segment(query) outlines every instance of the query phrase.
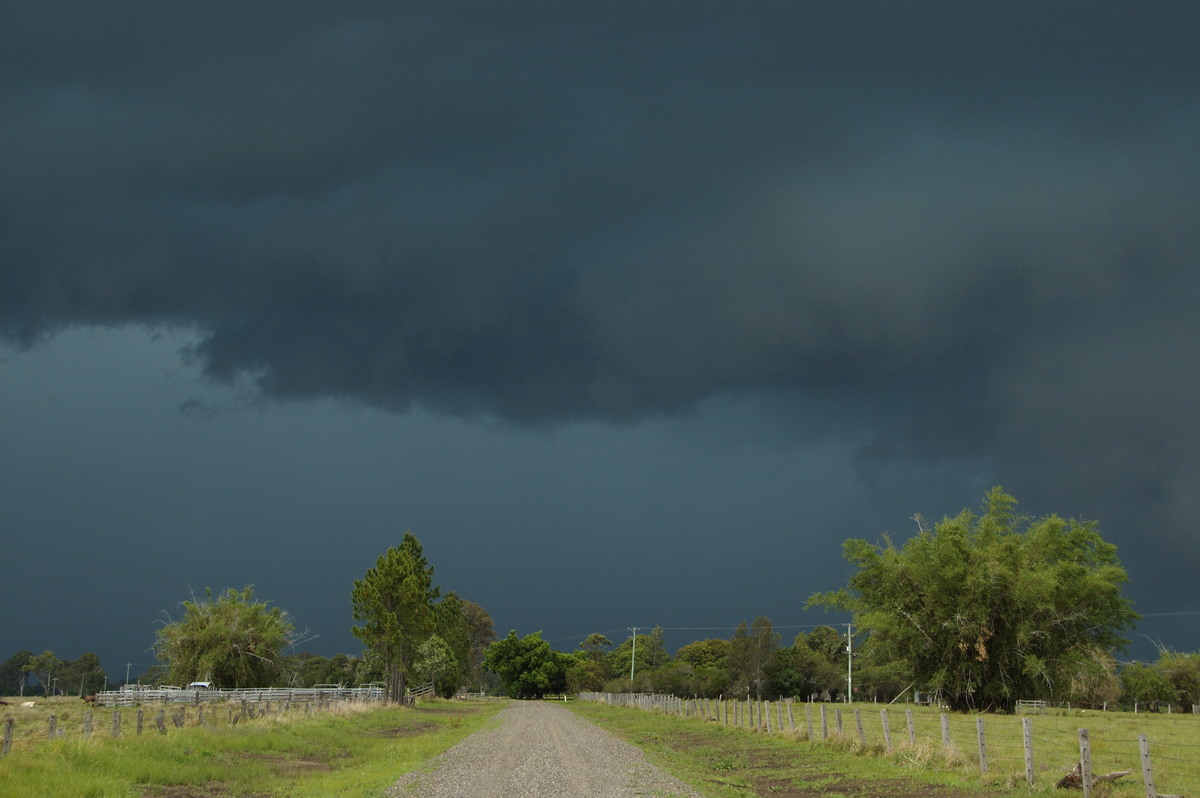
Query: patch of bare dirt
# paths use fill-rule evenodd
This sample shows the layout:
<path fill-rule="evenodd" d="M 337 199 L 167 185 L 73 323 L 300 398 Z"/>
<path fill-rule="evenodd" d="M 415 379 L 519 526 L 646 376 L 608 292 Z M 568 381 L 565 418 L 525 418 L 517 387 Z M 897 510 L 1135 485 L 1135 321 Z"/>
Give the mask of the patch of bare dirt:
<path fill-rule="evenodd" d="M 822 798 L 830 794 L 871 798 L 977 798 L 977 793 L 962 793 L 935 785 L 926 785 L 897 780 L 846 780 L 831 782 L 823 778 L 819 785 L 807 788 L 790 779 L 770 779 L 760 778 L 753 781 L 753 788 L 756 795 L 773 798 Z"/>
<path fill-rule="evenodd" d="M 384 729 L 376 729 L 365 732 L 365 736 L 387 738 L 398 738 L 419 735 L 437 727 L 436 722 L 428 721 L 405 727 L 396 727 Z"/>
<path fill-rule="evenodd" d="M 220 783 L 212 783 L 199 786 L 191 785 L 146 787 L 142 793 L 142 798 L 219 798 L 230 795 Z"/>
<path fill-rule="evenodd" d="M 241 758 L 259 761 L 269 765 L 279 774 L 293 774 L 333 770 L 329 764 L 319 759 L 308 757 L 297 757 L 275 754 L 246 754 Z"/>

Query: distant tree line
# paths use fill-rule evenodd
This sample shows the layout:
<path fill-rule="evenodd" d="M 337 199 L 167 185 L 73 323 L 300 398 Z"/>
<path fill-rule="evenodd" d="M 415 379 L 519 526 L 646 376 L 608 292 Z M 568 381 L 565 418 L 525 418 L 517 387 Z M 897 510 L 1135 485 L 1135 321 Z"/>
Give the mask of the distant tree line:
<path fill-rule="evenodd" d="M 1121 589 L 1128 580 L 1112 545 L 1102 540 L 1095 522 L 1021 516 L 1015 511 L 1016 499 L 992 487 L 978 512 L 965 510 L 932 526 L 916 515 L 919 533 L 899 548 L 885 536 L 880 546 L 861 540 L 846 540 L 844 557 L 857 568 L 844 589 L 812 596 L 808 604 L 852 612 L 855 639 L 827 625 L 800 634 L 785 648 L 765 616 L 739 626 L 730 639 L 701 640 L 685 645 L 671 658 L 664 649 L 662 629 L 630 637 L 618 646 L 602 634 L 589 635 L 573 653 L 555 652 L 537 634 L 519 638 L 514 631 L 490 649 L 484 663 L 501 677 L 510 695 L 521 697 L 582 690 L 654 692 L 688 696 L 816 696 L 829 700 L 844 699 L 852 667 L 854 698 L 888 700 L 913 690 L 960 710 L 1011 710 L 1019 699 L 1038 699 L 1079 705 L 1179 703 L 1200 705 L 1200 653 L 1161 651 L 1156 663 L 1118 661 L 1129 641 L 1122 635 L 1138 618 Z"/>
<path fill-rule="evenodd" d="M 446 697 L 465 687 L 528 698 L 575 691 L 651 692 L 690 696 L 791 696 L 841 700 L 848 690 L 847 669 L 852 668 L 854 699 L 891 700 L 912 690 L 961 710 L 1010 710 L 1021 698 L 1089 705 L 1176 703 L 1200 705 L 1200 654 L 1162 650 L 1155 663 L 1118 661 L 1137 616 L 1122 591 L 1128 576 L 1093 522 L 1020 516 L 1015 510 L 1016 500 L 997 487 L 987 492 L 980 511 L 965 510 L 932 526 L 916 515 L 919 533 L 898 548 L 885 536 L 881 544 L 846 540 L 843 554 L 856 569 L 843 589 L 811 596 L 808 604 L 851 612 L 855 637 L 826 624 L 798 634 L 786 647 L 765 615 L 739 625 L 729 639 L 699 639 L 669 655 L 661 627 L 616 643 L 601 633 L 590 634 L 572 652 L 555 651 L 539 632 L 496 640 L 491 617 L 483 608 L 437 586 L 419 541 L 410 533 L 383 554 L 350 591 L 355 634 L 363 643 L 362 655 L 339 654 L 330 658 L 295 652 L 302 640 L 287 613 L 255 598 L 251 585 L 184 601 L 182 617 L 168 620 L 158 632 L 155 649 L 161 663 L 138 678 L 144 683 L 211 681 L 221 688 L 383 682 L 391 699 L 401 702 L 411 681 L 431 682 Z M 93 693 L 109 684 L 97 656 L 89 653 L 67 663 L 51 653 L 19 652 L 0 665 L 0 694 Z"/>
<path fill-rule="evenodd" d="M 137 677 L 139 683 L 184 686 L 194 682 L 210 682 L 220 688 L 284 686 L 309 687 L 318 684 L 356 685 L 382 681 L 393 699 L 402 701 L 407 681 L 433 682 L 438 693 L 449 697 L 465 686 L 480 691 L 497 680 L 483 669 L 484 652 L 495 636 L 491 617 L 482 607 L 432 584 L 433 569 L 424 558 L 419 541 L 409 532 L 401 544 L 386 551 L 351 592 L 354 620 L 362 622 L 351 631 L 365 643 L 361 655 L 338 654 L 330 658 L 295 650 L 307 639 L 297 632 L 288 613 L 255 597 L 252 585 L 215 594 L 211 589 L 182 602 L 181 617 L 168 617 L 157 633 L 154 650 L 160 662 Z M 92 652 L 66 663 L 49 651 L 38 655 L 22 650 L 0 665 L 0 694 L 90 694 L 110 687 L 98 657 Z"/>

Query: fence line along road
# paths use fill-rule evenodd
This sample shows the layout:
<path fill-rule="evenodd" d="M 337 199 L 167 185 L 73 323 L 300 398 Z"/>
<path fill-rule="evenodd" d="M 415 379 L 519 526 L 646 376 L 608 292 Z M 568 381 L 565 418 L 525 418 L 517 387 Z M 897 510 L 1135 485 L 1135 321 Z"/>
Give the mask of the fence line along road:
<path fill-rule="evenodd" d="M 1148 730 L 1126 731 L 1082 728 L 1084 717 L 961 715 L 927 712 L 916 716 L 913 709 L 838 705 L 782 698 L 776 701 L 682 698 L 670 695 L 635 693 L 580 693 L 579 699 L 722 724 L 768 734 L 785 733 L 816 742 L 841 739 L 857 741 L 864 751 L 888 752 L 901 745 L 917 745 L 920 740 L 937 745 L 947 754 L 977 763 L 982 777 L 994 780 L 996 773 L 1023 774 L 1028 783 L 1056 781 L 1076 768 L 1075 778 L 1087 798 L 1095 781 L 1142 777 L 1146 798 L 1170 798 L 1200 794 L 1200 712 L 1159 716 L 1159 722 Z"/>
<path fill-rule="evenodd" d="M 103 706 L 132 706 L 157 703 L 198 705 L 204 703 L 236 701 L 258 702 L 347 701 L 382 701 L 386 695 L 385 688 L 373 685 L 354 688 L 340 687 L 316 688 L 259 688 L 190 690 L 157 688 L 104 691 L 96 695 L 96 704 Z"/>

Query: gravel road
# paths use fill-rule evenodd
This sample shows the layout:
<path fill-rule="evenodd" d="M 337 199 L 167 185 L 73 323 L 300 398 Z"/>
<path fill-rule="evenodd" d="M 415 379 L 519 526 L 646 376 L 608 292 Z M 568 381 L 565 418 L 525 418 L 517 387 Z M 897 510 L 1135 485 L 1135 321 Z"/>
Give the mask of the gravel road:
<path fill-rule="evenodd" d="M 646 761 L 641 750 L 609 734 L 560 705 L 539 701 L 517 701 L 499 713 L 500 726 L 475 733 L 433 760 L 429 766 L 405 775 L 389 790 L 388 796 L 424 798 L 541 798 L 568 796 L 575 798 L 616 798 L 628 796 L 687 796 L 699 798 L 702 794 Z"/>

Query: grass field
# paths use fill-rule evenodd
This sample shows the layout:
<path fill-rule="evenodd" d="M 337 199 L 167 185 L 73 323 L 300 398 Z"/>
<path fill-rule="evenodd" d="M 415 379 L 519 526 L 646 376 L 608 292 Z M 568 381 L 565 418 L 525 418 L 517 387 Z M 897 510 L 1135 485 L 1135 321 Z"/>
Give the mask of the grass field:
<path fill-rule="evenodd" d="M 17 729 L 10 754 L 0 757 L 0 795 L 9 798 L 85 795 L 94 798 L 195 798 L 208 795 L 233 796 L 380 796 L 396 779 L 480 728 L 505 704 L 499 701 L 433 701 L 411 709 L 365 704 L 345 704 L 311 714 L 301 710 L 230 722 L 225 707 L 206 707 L 206 725 L 200 726 L 193 706 L 185 726 L 177 729 L 168 719 L 166 734 L 160 734 L 149 719 L 159 708 L 147 707 L 144 734 L 136 736 L 131 722 L 136 710 L 123 709 L 121 738 L 110 736 L 112 709 L 93 709 L 93 735 L 85 740 L 81 728 L 86 707 L 77 699 L 39 700 L 33 710 L 8 706 L 0 717 L 14 717 Z M 48 739 L 48 716 L 55 713 L 62 736 Z"/>
<path fill-rule="evenodd" d="M 932 708 L 894 706 L 887 710 L 893 750 L 885 745 L 879 704 L 825 705 L 829 739 L 821 740 L 819 706 L 794 704 L 792 718 L 798 730 L 779 733 L 778 715 L 773 713 L 773 735 L 714 721 L 573 701 L 570 708 L 647 751 L 648 757 L 714 798 L 884 796 L 945 798 L 986 794 L 1065 795 L 1053 786 L 1078 758 L 1078 729 L 1089 729 L 1094 772 L 1134 771 L 1097 795 L 1143 797 L 1137 738 L 1142 733 L 1149 737 L 1158 792 L 1200 797 L 1200 716 L 1057 711 L 1032 716 L 1035 788 L 1026 785 L 1021 717 L 984 715 L 988 773 L 980 773 L 975 716 L 949 714 L 951 750 L 942 749 L 940 713 Z M 144 734 L 134 734 L 135 710 L 123 709 L 121 738 L 111 738 L 112 709 L 93 709 L 93 733 L 87 740 L 81 732 L 86 707 L 77 699 L 40 700 L 34 708 L 4 706 L 0 718 L 14 718 L 16 732 L 10 754 L 0 758 L 0 797 L 13 798 L 56 796 L 179 798 L 258 796 L 380 796 L 396 779 L 488 723 L 505 701 L 431 702 L 412 709 L 353 704 L 310 714 L 301 709 L 230 723 L 238 708 L 206 707 L 206 725 L 200 727 L 194 706 L 181 729 L 168 720 L 166 734 L 159 734 L 152 720 L 160 708 L 147 706 Z M 48 740 L 48 715 L 56 714 L 60 736 Z M 912 709 L 915 744 L 908 744 L 906 709 Z M 855 709 L 862 720 L 865 743 L 859 738 Z M 815 740 L 807 740 L 808 717 L 812 718 Z M 837 711 L 842 714 L 842 733 L 837 732 Z"/>
<path fill-rule="evenodd" d="M 1200 796 L 1200 716 L 1052 710 L 1031 717 L 1035 781 L 1033 789 L 1027 783 L 1021 717 L 983 715 L 988 769 L 982 774 L 979 760 L 976 715 L 948 714 L 951 749 L 943 748 L 940 711 L 926 707 L 888 707 L 891 751 L 885 742 L 879 704 L 825 705 L 829 739 L 822 739 L 818 705 L 794 704 L 792 716 L 797 730 L 779 733 L 778 715 L 773 712 L 774 735 L 725 725 L 723 707 L 716 719 L 674 717 L 652 712 L 575 701 L 573 709 L 646 749 L 658 762 L 713 796 L 916 795 L 970 794 L 980 791 L 1063 795 L 1054 785 L 1079 759 L 1079 728 L 1088 728 L 1094 774 L 1130 769 L 1131 774 L 1103 788 L 1103 795 L 1145 796 L 1137 735 L 1148 735 L 1157 792 L 1185 796 Z M 909 743 L 906 709 L 913 710 L 914 743 Z M 814 740 L 807 740 L 808 717 L 812 718 Z M 865 744 L 859 735 L 857 717 L 862 719 Z M 837 731 L 837 712 L 841 713 L 842 732 Z M 790 726 L 785 710 L 783 729 Z"/>

